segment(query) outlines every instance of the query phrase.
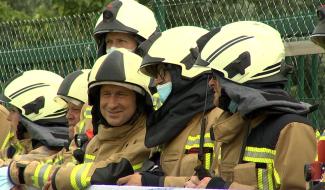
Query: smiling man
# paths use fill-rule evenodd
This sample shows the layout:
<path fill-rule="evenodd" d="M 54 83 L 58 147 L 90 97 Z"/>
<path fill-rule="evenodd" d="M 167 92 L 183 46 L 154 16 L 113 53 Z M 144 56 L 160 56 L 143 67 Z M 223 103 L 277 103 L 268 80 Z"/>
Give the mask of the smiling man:
<path fill-rule="evenodd" d="M 51 187 L 54 189 L 84 189 L 93 184 L 115 184 L 118 178 L 131 174 L 140 169 L 144 160 L 149 157 L 150 150 L 144 146 L 145 128 L 147 115 L 153 110 L 151 97 L 147 87 L 151 78 L 139 73 L 138 69 L 141 63 L 141 58 L 137 55 L 122 48 L 113 51 L 99 58 L 96 62 L 92 69 L 89 77 L 88 94 L 89 104 L 93 106 L 92 111 L 94 137 L 86 147 L 85 156 L 83 163 L 76 165 L 68 165 L 60 168 L 54 172 L 51 178 Z"/>

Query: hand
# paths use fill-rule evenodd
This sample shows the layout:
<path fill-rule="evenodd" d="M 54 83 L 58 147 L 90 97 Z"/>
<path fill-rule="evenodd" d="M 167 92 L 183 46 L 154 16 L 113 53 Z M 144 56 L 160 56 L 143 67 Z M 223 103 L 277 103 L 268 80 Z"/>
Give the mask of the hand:
<path fill-rule="evenodd" d="M 134 173 L 134 174 L 118 179 L 117 184 L 118 185 L 125 185 L 138 186 L 142 186 L 142 181 L 141 183 L 142 175 L 138 173 Z"/>
<path fill-rule="evenodd" d="M 211 179 L 211 177 L 205 177 L 198 183 L 197 188 L 201 188 L 205 189 L 210 181 Z"/>
<path fill-rule="evenodd" d="M 186 181 L 184 185 L 185 187 L 186 188 L 196 188 L 200 181 L 198 177 L 196 176 L 192 176 L 187 182 Z"/>

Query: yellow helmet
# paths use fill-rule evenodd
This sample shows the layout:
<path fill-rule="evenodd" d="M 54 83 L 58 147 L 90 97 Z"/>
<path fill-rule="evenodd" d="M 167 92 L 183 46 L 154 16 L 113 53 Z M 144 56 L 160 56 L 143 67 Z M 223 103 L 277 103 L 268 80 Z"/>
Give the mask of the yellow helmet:
<path fill-rule="evenodd" d="M 285 49 L 279 32 L 270 26 L 259 22 L 251 21 L 239 21 L 226 25 L 207 34 L 198 40 L 198 46 L 199 56 L 195 64 L 197 65 L 206 66 L 223 74 L 224 77 L 237 83 L 256 82 L 260 81 L 269 82 L 276 80 L 284 80 L 280 74 L 282 63 L 285 57 Z"/>
<path fill-rule="evenodd" d="M 70 102 L 76 105 L 81 105 L 87 102 L 88 100 L 88 93 L 87 95 L 88 87 L 88 78 L 90 71 L 90 69 L 86 69 L 84 70 L 79 70 L 71 73 L 66 76 L 60 86 L 57 93 L 56 101 L 60 101 L 61 99 L 64 103 L 69 102 Z"/>
<path fill-rule="evenodd" d="M 54 97 L 55 97 L 60 84 L 64 79 L 60 76 L 50 71 L 38 70 L 29 70 L 15 76 L 7 82 L 4 88 L 2 99 L 12 105 L 16 107 L 20 110 L 22 115 L 32 121 L 44 120 L 49 119 L 54 119 L 64 117 L 66 113 L 66 106 L 58 103 L 54 101 Z"/>
<path fill-rule="evenodd" d="M 141 63 L 141 57 L 134 53 L 122 48 L 119 48 L 99 58 L 95 63 L 90 73 L 88 87 L 88 95 L 89 105 L 94 105 L 94 103 L 98 97 L 98 96 L 94 90 L 94 87 L 106 84 L 111 84 L 120 86 L 125 87 L 132 90 L 145 97 L 145 101 L 146 105 L 152 108 L 152 100 L 148 85 L 150 81 L 150 78 L 138 72 L 138 69 Z"/>
<path fill-rule="evenodd" d="M 141 72 L 151 77 L 155 78 L 157 73 L 157 64 L 162 63 L 178 65 L 182 68 L 182 76 L 189 77 L 193 77 L 199 74 L 208 70 L 208 69 L 203 67 L 197 66 L 193 66 L 195 59 L 190 52 L 190 49 L 196 47 L 196 40 L 200 37 L 208 32 L 208 30 L 199 27 L 191 26 L 181 26 L 179 27 L 172 28 L 161 33 L 159 32 L 154 33 L 149 39 L 142 44 L 140 48 L 145 54 L 140 68 Z"/>
<path fill-rule="evenodd" d="M 136 40 L 139 44 L 146 39 L 156 30 L 158 26 L 153 13 L 150 9 L 134 0 L 115 0 L 108 4 L 100 16 L 96 24 L 94 32 L 94 37 L 96 41 L 98 48 L 98 52 L 104 52 L 106 48 L 104 35 L 109 32 L 124 32 L 134 34 Z"/>

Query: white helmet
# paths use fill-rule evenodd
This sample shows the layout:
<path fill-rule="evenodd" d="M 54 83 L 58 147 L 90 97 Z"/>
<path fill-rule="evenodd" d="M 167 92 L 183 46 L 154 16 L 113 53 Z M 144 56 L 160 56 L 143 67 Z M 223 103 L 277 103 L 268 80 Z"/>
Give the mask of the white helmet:
<path fill-rule="evenodd" d="M 103 12 L 100 16 L 96 24 L 94 32 L 94 37 L 96 41 L 98 48 L 98 52 L 106 52 L 105 38 L 105 34 L 109 32 L 122 32 L 134 34 L 136 40 L 139 44 L 145 40 L 156 30 L 158 26 L 153 13 L 150 9 L 134 0 L 115 0 L 108 4 Z"/>
<path fill-rule="evenodd" d="M 88 93 L 87 95 L 88 87 L 88 78 L 90 71 L 90 69 L 85 69 L 83 70 L 79 70 L 71 73 L 66 76 L 60 86 L 58 90 L 56 99 L 54 100 L 58 101 L 63 100 L 64 103 L 69 102 L 73 103 L 75 105 L 82 105 L 88 101 Z"/>
<path fill-rule="evenodd" d="M 237 83 L 243 84 L 242 83 L 263 81 L 270 82 L 277 80 L 284 80 L 279 74 L 280 74 L 282 63 L 285 57 L 285 49 L 279 32 L 270 26 L 259 22 L 251 21 L 238 21 L 214 30 L 202 37 L 198 41 L 198 46 L 199 56 L 195 64 L 208 67 L 221 73 L 226 78 Z"/>
<path fill-rule="evenodd" d="M 208 32 L 208 30 L 199 27 L 191 26 L 181 26 L 179 27 L 171 28 L 161 33 L 159 32 L 154 33 L 150 38 L 141 45 L 140 50 L 144 51 L 144 55 L 142 63 L 140 69 L 141 72 L 151 77 L 155 78 L 157 71 L 157 64 L 161 63 L 177 65 L 182 68 L 182 76 L 189 77 L 193 77 L 209 69 L 202 67 L 198 66 L 192 67 L 195 61 L 195 59 L 190 52 L 190 49 L 196 47 L 196 40 L 200 37 Z"/>
<path fill-rule="evenodd" d="M 54 119 L 64 117 L 66 113 L 66 106 L 58 103 L 54 101 L 59 86 L 63 80 L 62 77 L 52 72 L 43 70 L 30 70 L 17 75 L 11 79 L 7 82 L 4 88 L 3 96 L 3 100 L 16 107 L 20 110 L 22 115 L 32 121 L 44 120 L 49 119 Z"/>

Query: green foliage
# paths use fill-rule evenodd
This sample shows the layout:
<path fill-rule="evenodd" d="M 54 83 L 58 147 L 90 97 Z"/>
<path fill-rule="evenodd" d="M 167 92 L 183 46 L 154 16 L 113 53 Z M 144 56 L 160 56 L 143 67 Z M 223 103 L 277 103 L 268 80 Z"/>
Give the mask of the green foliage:
<path fill-rule="evenodd" d="M 36 19 L 56 17 L 63 16 L 74 15 L 82 13 L 86 13 L 97 12 L 101 11 L 103 7 L 107 4 L 113 0 L 51 0 L 0 0 L 0 22 L 3 21 L 21 20 L 28 19 Z"/>

